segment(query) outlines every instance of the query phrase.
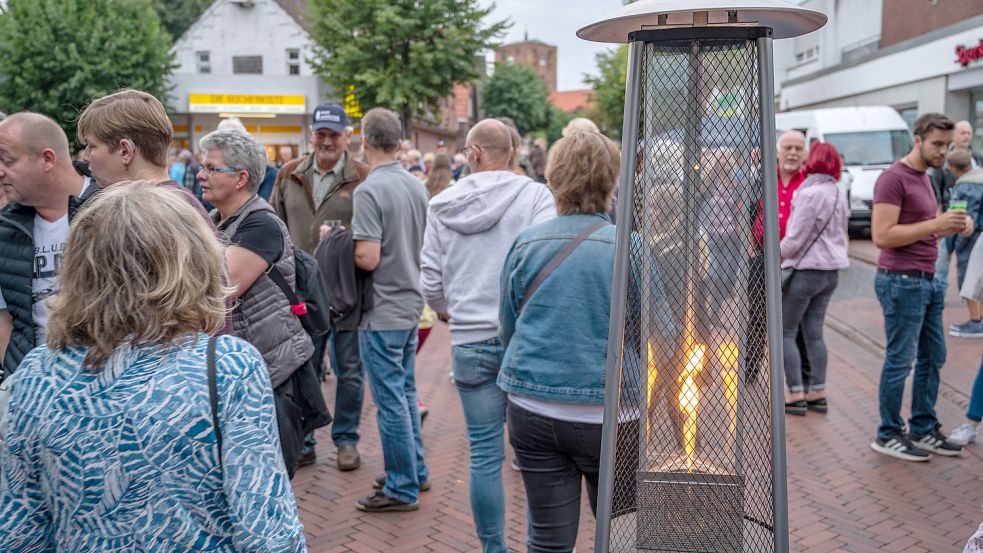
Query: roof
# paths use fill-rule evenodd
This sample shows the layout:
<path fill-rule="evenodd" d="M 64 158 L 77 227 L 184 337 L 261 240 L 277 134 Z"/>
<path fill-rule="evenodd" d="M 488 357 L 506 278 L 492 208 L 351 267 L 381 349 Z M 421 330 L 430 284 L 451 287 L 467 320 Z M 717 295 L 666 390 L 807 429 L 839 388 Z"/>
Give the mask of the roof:
<path fill-rule="evenodd" d="M 582 89 L 584 90 L 559 91 L 551 93 L 549 97 L 549 101 L 560 110 L 568 113 L 572 113 L 584 110 L 588 107 L 593 91 L 592 89 Z"/>
<path fill-rule="evenodd" d="M 273 0 L 305 30 L 309 31 L 309 26 L 306 20 L 307 12 L 309 8 L 309 2 L 306 0 Z"/>

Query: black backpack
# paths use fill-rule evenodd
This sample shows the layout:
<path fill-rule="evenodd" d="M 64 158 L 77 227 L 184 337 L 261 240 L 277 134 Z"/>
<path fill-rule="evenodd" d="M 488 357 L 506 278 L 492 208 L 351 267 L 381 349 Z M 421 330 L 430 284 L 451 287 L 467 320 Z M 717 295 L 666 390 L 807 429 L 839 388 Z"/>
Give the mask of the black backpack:
<path fill-rule="evenodd" d="M 266 273 L 284 293 L 290 302 L 292 311 L 299 319 L 306 332 L 312 336 L 321 336 L 328 333 L 330 329 L 330 302 L 320 269 L 314 257 L 302 249 L 294 247 L 296 294 L 273 263 Z"/>

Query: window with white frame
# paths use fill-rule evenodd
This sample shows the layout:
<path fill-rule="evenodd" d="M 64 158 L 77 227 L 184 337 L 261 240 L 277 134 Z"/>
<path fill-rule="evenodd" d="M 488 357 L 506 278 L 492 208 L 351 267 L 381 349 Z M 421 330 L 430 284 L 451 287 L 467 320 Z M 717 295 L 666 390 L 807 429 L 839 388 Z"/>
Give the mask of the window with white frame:
<path fill-rule="evenodd" d="M 812 60 L 818 58 L 819 52 L 819 45 L 810 48 L 804 51 L 796 53 L 796 63 L 804 63 Z"/>
<path fill-rule="evenodd" d="M 288 75 L 300 75 L 300 49 L 287 49 L 287 69 Z"/>
<path fill-rule="evenodd" d="M 197 69 L 197 73 L 211 73 L 210 52 L 208 51 L 199 51 L 195 53 Z"/>

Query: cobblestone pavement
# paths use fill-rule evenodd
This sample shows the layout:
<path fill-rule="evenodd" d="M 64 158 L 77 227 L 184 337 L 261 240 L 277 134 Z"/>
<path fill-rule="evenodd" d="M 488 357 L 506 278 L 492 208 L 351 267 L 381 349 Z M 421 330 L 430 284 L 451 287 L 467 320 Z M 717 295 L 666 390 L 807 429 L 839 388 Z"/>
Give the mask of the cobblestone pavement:
<path fill-rule="evenodd" d="M 847 276 L 869 284 L 868 292 L 851 296 L 841 278 L 843 291 L 830 306 L 826 337 L 830 352 L 829 371 L 830 414 L 787 418 L 791 547 L 792 553 L 863 552 L 960 552 L 983 518 L 983 466 L 980 445 L 971 445 L 961 458 L 936 458 L 928 463 L 906 463 L 881 456 L 868 449 L 877 425 L 877 387 L 883 355 L 883 321 L 872 289 L 873 269 L 868 263 L 877 252 L 869 242 L 856 242 L 851 246 L 854 264 Z M 361 469 L 351 472 L 337 472 L 329 428 L 319 431 L 318 464 L 300 469 L 293 483 L 311 552 L 382 552 L 481 551 L 471 517 L 468 496 L 468 448 L 457 390 L 448 378 L 450 344 L 446 326 L 436 326 L 417 361 L 418 392 L 430 411 L 423 428 L 434 489 L 422 494 L 420 511 L 397 514 L 365 514 L 354 509 L 355 499 L 371 492 L 371 479 L 383 472 L 374 408 L 367 393 L 362 423 Z M 949 430 L 962 422 L 971 384 L 979 366 L 983 340 L 949 338 L 949 353 L 938 404 L 939 419 Z M 511 549 L 523 552 L 526 527 L 524 491 L 520 475 L 506 466 L 503 471 L 507 500 L 507 535 Z M 577 550 L 582 553 L 592 551 L 594 520 L 584 496 Z M 945 324 L 963 321 L 967 314 L 951 289 Z M 333 406 L 334 391 L 332 379 L 324 385 L 325 396 Z M 506 464 L 513 458 L 508 450 Z"/>

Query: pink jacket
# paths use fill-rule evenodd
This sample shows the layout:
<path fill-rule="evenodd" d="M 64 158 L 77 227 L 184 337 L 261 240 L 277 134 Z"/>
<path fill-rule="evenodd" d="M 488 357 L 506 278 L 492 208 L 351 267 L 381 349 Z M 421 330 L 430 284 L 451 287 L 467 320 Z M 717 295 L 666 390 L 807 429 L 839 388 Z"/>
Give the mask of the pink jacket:
<path fill-rule="evenodd" d="M 845 193 L 838 188 L 832 177 L 822 174 L 814 174 L 808 176 L 796 193 L 792 201 L 792 210 L 785 236 L 781 243 L 782 268 L 788 268 L 822 270 L 835 270 L 845 268 L 849 265 L 847 232 L 848 214 L 848 204 Z M 823 229 L 828 219 L 830 224 Z"/>

